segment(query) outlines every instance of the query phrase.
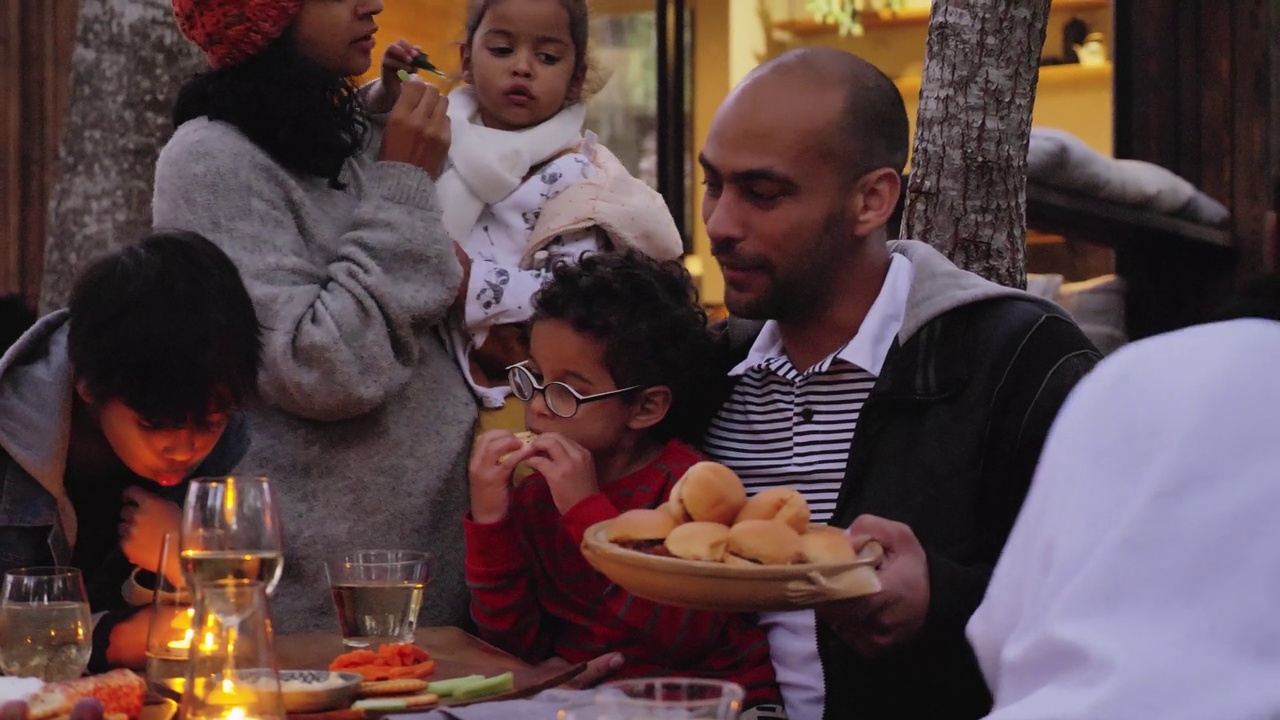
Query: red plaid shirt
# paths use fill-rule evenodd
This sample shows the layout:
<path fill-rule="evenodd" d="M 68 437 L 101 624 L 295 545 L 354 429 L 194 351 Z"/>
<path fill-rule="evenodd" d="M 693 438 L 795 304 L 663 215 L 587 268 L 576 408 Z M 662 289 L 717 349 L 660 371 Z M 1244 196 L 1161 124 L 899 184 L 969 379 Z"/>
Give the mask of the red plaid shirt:
<path fill-rule="evenodd" d="M 620 651 L 627 660 L 616 678 L 679 676 L 727 679 L 745 686 L 748 705 L 780 702 L 765 632 L 757 625 L 755 616 L 692 610 L 659 604 L 633 596 L 593 569 L 578 550 L 587 527 L 632 508 L 655 508 L 668 498 L 671 487 L 691 465 L 704 458 L 680 441 L 670 441 L 656 462 L 617 480 L 560 516 L 544 477 L 534 474 L 514 486 L 509 514 L 497 524 L 480 524 L 465 518 L 466 578 L 472 594 L 472 615 L 483 639 L 529 662 L 539 662 L 555 654 L 571 662 L 586 661 L 610 651 Z"/>

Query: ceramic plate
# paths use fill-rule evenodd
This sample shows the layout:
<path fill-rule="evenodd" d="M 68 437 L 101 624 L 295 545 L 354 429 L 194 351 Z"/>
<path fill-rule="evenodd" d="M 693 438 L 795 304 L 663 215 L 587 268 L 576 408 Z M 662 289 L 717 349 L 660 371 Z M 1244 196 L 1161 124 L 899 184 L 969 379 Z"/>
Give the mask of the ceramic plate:
<path fill-rule="evenodd" d="M 286 713 L 301 713 L 316 712 L 350 706 L 355 698 L 357 689 L 363 678 L 357 673 L 320 670 L 281 670 L 280 675 L 282 695 Z"/>
<path fill-rule="evenodd" d="M 138 720 L 171 720 L 176 714 L 178 708 L 178 704 L 172 700 L 167 699 L 163 699 L 158 702 L 144 705 Z"/>

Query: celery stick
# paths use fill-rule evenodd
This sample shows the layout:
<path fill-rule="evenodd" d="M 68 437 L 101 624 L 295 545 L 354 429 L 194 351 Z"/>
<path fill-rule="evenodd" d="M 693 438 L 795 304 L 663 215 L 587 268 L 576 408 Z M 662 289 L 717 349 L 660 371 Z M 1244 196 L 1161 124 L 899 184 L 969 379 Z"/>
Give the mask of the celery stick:
<path fill-rule="evenodd" d="M 454 689 L 453 697 L 458 700 L 467 700 L 508 692 L 514 689 L 513 674 L 509 671 L 499 675 L 470 683 Z"/>
<path fill-rule="evenodd" d="M 448 679 L 429 682 L 426 692 L 443 697 L 452 695 L 457 688 L 469 684 L 485 679 L 485 676 L 476 674 Z"/>

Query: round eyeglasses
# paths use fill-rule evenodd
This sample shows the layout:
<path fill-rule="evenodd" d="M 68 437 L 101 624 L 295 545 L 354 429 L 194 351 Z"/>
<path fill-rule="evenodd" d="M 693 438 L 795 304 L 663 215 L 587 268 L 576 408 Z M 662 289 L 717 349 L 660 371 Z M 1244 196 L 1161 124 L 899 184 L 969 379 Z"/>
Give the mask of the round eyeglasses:
<path fill-rule="evenodd" d="M 539 384 L 532 373 L 526 366 L 528 360 L 507 368 L 509 384 L 515 397 L 524 402 L 529 402 L 537 392 L 542 392 L 548 409 L 554 414 L 563 418 L 570 418 L 574 416 L 581 405 L 639 389 L 643 385 L 633 385 L 628 387 L 596 394 L 584 396 L 570 386 L 562 382 Z"/>

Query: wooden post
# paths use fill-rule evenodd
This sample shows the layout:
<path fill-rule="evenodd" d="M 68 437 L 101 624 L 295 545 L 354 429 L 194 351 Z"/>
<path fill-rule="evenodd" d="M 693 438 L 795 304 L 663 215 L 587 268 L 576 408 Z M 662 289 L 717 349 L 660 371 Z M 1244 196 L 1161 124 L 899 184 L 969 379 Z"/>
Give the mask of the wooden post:
<path fill-rule="evenodd" d="M 21 294 L 26 305 L 34 310 L 38 303 L 48 200 L 54 182 L 59 141 L 66 113 L 71 57 L 78 12 L 78 0 L 0 0 L 0 295 Z"/>

